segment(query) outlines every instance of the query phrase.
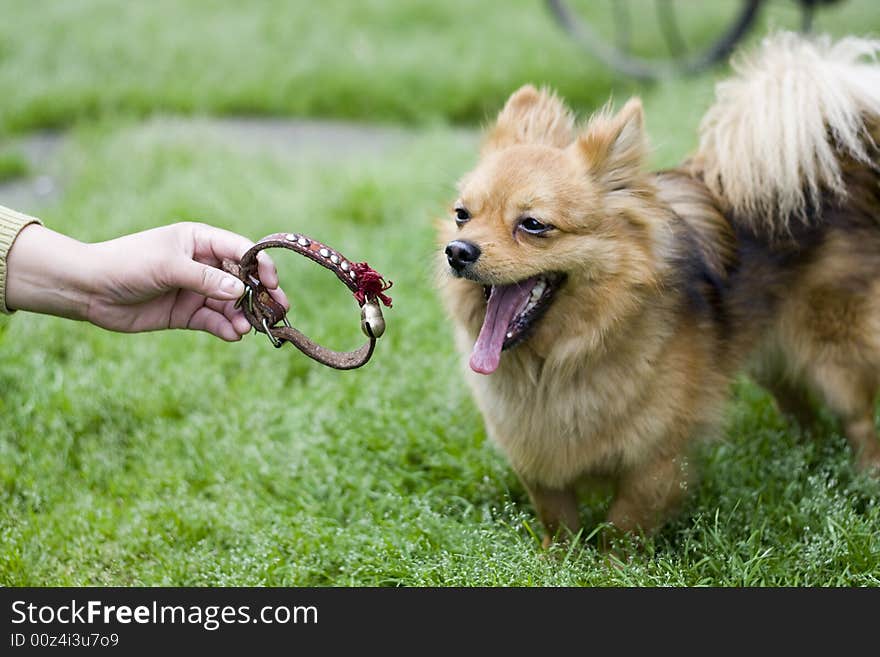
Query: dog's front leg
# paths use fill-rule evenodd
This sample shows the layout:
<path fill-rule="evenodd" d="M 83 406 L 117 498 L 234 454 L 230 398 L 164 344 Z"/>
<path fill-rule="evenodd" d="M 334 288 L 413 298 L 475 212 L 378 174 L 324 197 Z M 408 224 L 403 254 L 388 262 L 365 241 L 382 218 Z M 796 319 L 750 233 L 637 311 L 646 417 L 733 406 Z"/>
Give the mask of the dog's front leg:
<path fill-rule="evenodd" d="M 568 533 L 575 534 L 580 530 L 581 523 L 578 511 L 576 493 L 574 487 L 558 489 L 527 481 L 524 477 L 522 481 L 528 492 L 537 514 L 547 533 L 544 537 L 542 544 L 546 549 L 554 540 L 568 538 Z"/>
<path fill-rule="evenodd" d="M 634 537 L 652 535 L 667 519 L 679 505 L 686 492 L 690 476 L 687 459 L 680 455 L 672 456 L 662 455 L 624 473 L 618 478 L 616 494 L 608 513 L 608 520 L 615 530 L 603 542 L 606 550 L 608 546 L 608 539 L 618 532 Z"/>

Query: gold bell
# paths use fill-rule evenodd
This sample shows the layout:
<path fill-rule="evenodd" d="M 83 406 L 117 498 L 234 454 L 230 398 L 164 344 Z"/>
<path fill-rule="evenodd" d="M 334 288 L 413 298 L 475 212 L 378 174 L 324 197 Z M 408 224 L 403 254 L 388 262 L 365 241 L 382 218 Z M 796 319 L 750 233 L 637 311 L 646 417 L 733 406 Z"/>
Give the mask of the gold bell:
<path fill-rule="evenodd" d="M 374 302 L 366 302 L 361 309 L 361 326 L 362 330 L 367 337 L 378 338 L 384 334 L 385 328 L 385 321 L 380 308 L 378 304 Z"/>

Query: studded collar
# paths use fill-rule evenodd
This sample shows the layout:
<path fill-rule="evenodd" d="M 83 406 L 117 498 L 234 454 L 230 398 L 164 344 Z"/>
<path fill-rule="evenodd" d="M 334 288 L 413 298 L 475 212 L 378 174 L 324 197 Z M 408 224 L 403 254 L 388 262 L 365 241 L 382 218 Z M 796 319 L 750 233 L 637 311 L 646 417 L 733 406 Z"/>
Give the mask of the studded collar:
<path fill-rule="evenodd" d="M 290 342 L 309 357 L 327 366 L 343 370 L 358 368 L 368 362 L 373 352 L 376 341 L 385 332 L 385 323 L 379 303 L 391 307 L 391 299 L 384 293 L 392 285 L 364 262 L 355 263 L 319 241 L 294 233 L 276 233 L 264 237 L 246 252 L 239 263 L 224 259 L 223 269 L 240 279 L 245 284 L 245 293 L 238 302 L 248 320 L 256 331 L 265 333 L 275 347 L 281 347 L 286 342 Z M 258 277 L 257 253 L 268 248 L 284 248 L 300 254 L 333 272 L 352 292 L 361 310 L 361 328 L 370 341 L 358 349 L 347 352 L 337 352 L 321 346 L 293 327 L 288 320 L 283 306 L 273 299 Z"/>

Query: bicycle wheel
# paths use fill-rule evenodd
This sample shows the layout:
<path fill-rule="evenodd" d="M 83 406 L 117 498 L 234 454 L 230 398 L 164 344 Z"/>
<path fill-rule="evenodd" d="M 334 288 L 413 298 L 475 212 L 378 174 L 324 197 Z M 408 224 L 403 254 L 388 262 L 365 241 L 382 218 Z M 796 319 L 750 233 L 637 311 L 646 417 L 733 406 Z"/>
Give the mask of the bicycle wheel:
<path fill-rule="evenodd" d="M 733 13 L 720 25 L 713 26 L 715 31 L 696 46 L 689 46 L 682 30 L 682 14 L 677 11 L 674 0 L 655 0 L 655 16 L 658 36 L 665 44 L 647 55 L 634 46 L 630 8 L 628 0 L 611 0 L 612 27 L 616 37 L 613 41 L 603 38 L 600 31 L 590 24 L 596 17 L 595 2 L 589 12 L 576 8 L 573 0 L 547 0 L 548 8 L 559 23 L 580 45 L 613 69 L 634 78 L 650 80 L 679 75 L 696 73 L 726 58 L 754 23 L 763 0 L 741 0 Z M 715 3 L 691 3 L 688 9 L 690 15 L 715 6 Z M 639 15 L 639 24 L 644 25 L 647 17 Z M 647 2 L 639 2 L 640 8 L 646 7 Z M 584 16 L 588 13 L 592 14 L 589 19 Z"/>

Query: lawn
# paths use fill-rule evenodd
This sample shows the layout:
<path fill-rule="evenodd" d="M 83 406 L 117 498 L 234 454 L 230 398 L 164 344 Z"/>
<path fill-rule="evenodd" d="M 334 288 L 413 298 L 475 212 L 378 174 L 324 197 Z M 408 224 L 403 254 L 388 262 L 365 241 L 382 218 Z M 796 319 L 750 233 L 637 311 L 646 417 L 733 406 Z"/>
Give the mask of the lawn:
<path fill-rule="evenodd" d="M 51 170 L 64 184 L 57 202 L 33 208 L 50 226 L 85 240 L 97 240 L 181 219 L 208 221 L 255 238 L 280 230 L 303 231 L 369 263 L 395 281 L 387 331 L 366 368 L 342 373 L 322 368 L 289 347 L 277 352 L 259 335 L 231 345 L 191 331 L 118 336 L 84 324 L 20 313 L 0 324 L 0 585 L 578 585 L 765 585 L 880 585 L 880 485 L 852 474 L 846 443 L 828 418 L 817 441 L 803 440 L 783 422 L 768 396 L 743 378 L 735 385 L 724 439 L 699 451 L 702 475 L 680 516 L 628 564 L 610 569 L 590 542 L 609 500 L 585 498 L 582 511 L 588 530 L 575 544 L 542 551 L 538 522 L 516 477 L 487 438 L 460 375 L 460 365 L 431 280 L 436 249 L 432 224 L 452 199 L 454 180 L 476 160 L 476 127 L 522 81 L 553 84 L 583 113 L 613 94 L 643 93 L 657 166 L 675 163 L 694 146 L 694 131 L 719 73 L 642 89 L 617 79 L 586 58 L 556 32 L 538 3 L 265 3 L 258 12 L 245 3 L 4 3 L 0 28 L 0 86 L 21 89 L 0 101 L 0 128 L 10 149 L 32 129 L 66 125 L 70 134 Z M 180 115 L 260 114 L 348 118 L 406 126 L 406 137 L 389 150 L 346 157 L 239 147 L 198 123 L 180 122 Z M 348 349 L 360 344 L 356 307 L 329 273 L 283 253 L 276 258 L 293 304 L 294 324 L 331 346 Z M 834 32 L 880 30 L 880 12 L 873 2 L 852 0 L 822 22 Z"/>
<path fill-rule="evenodd" d="M 5 181 L 19 178 L 27 175 L 29 171 L 29 167 L 25 158 L 21 153 L 14 151 L 8 151 L 0 150 L 0 183 Z"/>
<path fill-rule="evenodd" d="M 597 64 L 558 30 L 541 0 L 461 0 L 401 2 L 390 0 L 325 0 L 321 2 L 264 0 L 258 6 L 231 0 L 120 2 L 113 0 L 0 0 L 0 89 L 4 90 L 0 111 L 0 133 L 66 125 L 86 119 L 123 114 L 140 116 L 157 111 L 183 113 L 304 115 L 419 124 L 480 121 L 496 110 L 513 88 L 530 81 L 547 81 L 578 107 L 593 108 L 605 102 L 611 89 L 621 96 L 635 87 Z M 847 0 L 837 9 L 819 15 L 819 27 L 838 33 L 876 29 L 880 22 L 880 6 L 872 0 Z M 731 15 L 740 0 L 718 0 L 690 14 L 694 24 L 686 35 L 716 34 L 713 19 Z M 798 26 L 794 0 L 776 0 L 763 12 L 758 36 L 767 26 Z M 603 1 L 571 0 L 584 11 L 606 21 L 611 16 Z M 652 48 L 658 37 L 652 14 L 647 14 L 652 29 L 635 30 L 634 41 Z M 635 8 L 640 2 L 653 12 L 653 0 L 629 0 Z"/>

